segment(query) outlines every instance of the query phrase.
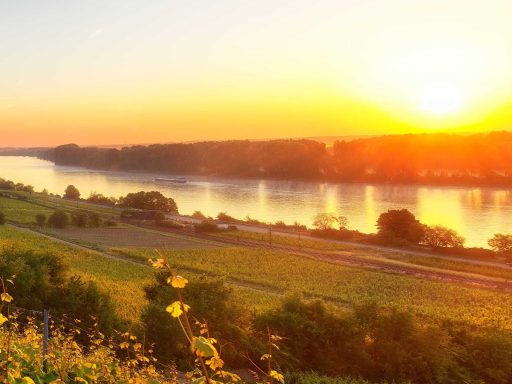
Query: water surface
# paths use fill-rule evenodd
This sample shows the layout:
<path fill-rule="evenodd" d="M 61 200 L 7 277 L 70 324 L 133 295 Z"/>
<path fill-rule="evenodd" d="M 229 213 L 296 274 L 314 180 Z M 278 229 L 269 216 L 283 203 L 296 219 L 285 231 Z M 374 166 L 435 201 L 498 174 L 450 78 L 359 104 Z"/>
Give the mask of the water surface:
<path fill-rule="evenodd" d="M 406 208 L 413 212 L 424 224 L 439 224 L 453 228 L 466 237 L 468 246 L 485 246 L 488 239 L 495 233 L 512 233 L 512 189 L 484 188 L 403 186 L 352 184 L 296 181 L 237 179 L 189 176 L 187 184 L 170 184 L 154 182 L 154 177 L 170 177 L 155 173 L 97 171 L 77 167 L 57 166 L 50 162 L 29 157 L 0 156 L 0 177 L 33 185 L 38 192 L 45 188 L 50 192 L 62 194 L 67 185 L 74 184 L 86 198 L 93 191 L 115 197 L 142 190 L 157 190 L 175 199 L 182 214 L 191 214 L 195 209 L 212 216 L 225 212 L 237 218 L 249 217 L 264 221 L 282 220 L 288 223 L 299 222 L 310 226 L 315 214 L 322 212 L 331 212 L 349 217 L 350 227 L 365 232 L 376 232 L 375 224 L 379 214 L 389 209 Z"/>

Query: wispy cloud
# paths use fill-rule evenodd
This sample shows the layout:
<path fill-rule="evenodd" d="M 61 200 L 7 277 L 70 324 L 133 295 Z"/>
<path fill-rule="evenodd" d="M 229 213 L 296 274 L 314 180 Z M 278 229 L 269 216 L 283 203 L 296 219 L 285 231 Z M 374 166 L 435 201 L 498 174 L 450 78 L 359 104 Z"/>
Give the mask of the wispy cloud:
<path fill-rule="evenodd" d="M 104 30 L 100 27 L 93 31 L 88 37 L 89 40 L 96 38 L 102 35 Z"/>

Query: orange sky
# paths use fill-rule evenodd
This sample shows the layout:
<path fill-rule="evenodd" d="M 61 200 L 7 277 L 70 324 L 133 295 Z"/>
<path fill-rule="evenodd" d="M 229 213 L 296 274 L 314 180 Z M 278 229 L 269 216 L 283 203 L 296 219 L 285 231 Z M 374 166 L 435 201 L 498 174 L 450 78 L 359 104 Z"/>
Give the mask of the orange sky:
<path fill-rule="evenodd" d="M 409 132 L 502 130 L 510 127 L 512 91 L 512 27 L 508 19 L 512 9 L 511 1 L 491 0 L 485 2 L 417 0 L 298 1 L 201 1 L 179 2 L 157 0 L 151 1 L 110 1 L 65 2 L 55 5 L 32 2 L 0 2 L 0 46 L 4 53 L 0 62 L 0 146 L 54 145 L 71 142 L 82 144 L 142 143 L 192 140 L 359 135 Z"/>

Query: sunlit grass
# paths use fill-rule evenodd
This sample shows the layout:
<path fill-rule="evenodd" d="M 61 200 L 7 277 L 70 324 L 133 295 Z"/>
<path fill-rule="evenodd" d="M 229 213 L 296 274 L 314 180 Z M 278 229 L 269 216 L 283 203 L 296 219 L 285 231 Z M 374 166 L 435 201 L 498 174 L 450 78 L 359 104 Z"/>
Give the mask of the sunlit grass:
<path fill-rule="evenodd" d="M 152 271 L 142 265 L 131 264 L 115 259 L 109 259 L 99 254 L 80 250 L 42 237 L 21 232 L 4 226 L 0 226 L 0 248 L 12 248 L 35 251 L 50 252 L 61 256 L 70 267 L 69 273 L 80 275 L 86 280 L 90 280 L 95 282 L 113 297 L 116 308 L 121 317 L 125 319 L 138 319 L 140 312 L 146 301 L 142 287 L 152 281 Z"/>
<path fill-rule="evenodd" d="M 0 212 L 3 212 L 5 215 L 7 220 L 22 224 L 35 224 L 35 214 L 43 214 L 49 216 L 53 211 L 53 209 L 37 205 L 24 201 L 10 198 L 0 197 Z"/>
<path fill-rule="evenodd" d="M 491 326 L 500 325 L 512 330 L 512 294 L 490 290 L 475 288 L 466 285 L 437 281 L 346 266 L 314 260 L 281 252 L 238 248 L 228 248 L 215 250 L 177 250 L 170 253 L 170 261 L 177 267 L 198 273 L 202 272 L 210 275 L 223 276 L 262 291 L 268 290 L 270 294 L 292 292 L 299 292 L 310 298 L 320 298 L 332 303 L 350 308 L 354 305 L 369 302 L 376 302 L 381 305 L 409 311 L 430 321 L 440 321 L 444 320 L 463 321 L 476 325 Z M 151 251 L 127 249 L 123 253 L 142 260 L 150 256 Z"/>

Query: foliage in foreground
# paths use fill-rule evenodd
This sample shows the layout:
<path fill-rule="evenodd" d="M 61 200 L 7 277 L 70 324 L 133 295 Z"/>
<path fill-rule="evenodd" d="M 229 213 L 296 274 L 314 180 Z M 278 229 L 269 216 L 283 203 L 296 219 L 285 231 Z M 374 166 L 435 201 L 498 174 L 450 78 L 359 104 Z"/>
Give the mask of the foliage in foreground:
<path fill-rule="evenodd" d="M 76 342 L 84 329 L 65 323 L 58 326 L 53 322 L 51 328 L 50 347 L 47 353 L 42 351 L 43 340 L 42 332 L 32 317 L 23 317 L 15 308 L 11 313 L 13 299 L 8 289 L 11 283 L 14 287 L 13 279 L 0 279 L 1 290 L 0 299 L 0 382 L 31 384 L 29 383 L 144 383 L 153 384 L 171 382 L 177 382 L 175 370 L 167 367 L 166 372 L 155 368 L 157 361 L 152 355 L 152 349 L 146 349 L 145 343 L 138 342 L 137 337 L 126 333 L 122 335 L 123 341 L 117 344 L 112 337 L 108 339 L 96 329 L 88 334 L 88 341 L 86 346 Z M 184 302 L 181 291 L 188 284 L 188 280 L 176 274 L 167 261 L 162 258 L 151 261 L 154 268 L 167 270 L 166 282 L 176 291 L 177 299 L 166 307 L 166 311 L 178 322 L 189 349 L 189 355 L 194 361 L 193 368 L 186 376 L 196 384 L 214 384 L 238 382 L 242 380 L 237 374 L 224 370 L 224 362 L 221 357 L 218 341 L 210 336 L 207 323 L 193 322 L 188 313 L 190 306 Z M 268 352 L 261 357 L 268 369 L 264 370 L 255 365 L 259 372 L 254 372 L 254 376 L 264 383 L 278 382 L 284 384 L 284 376 L 273 368 L 271 351 L 276 348 L 280 337 L 268 333 Z"/>

